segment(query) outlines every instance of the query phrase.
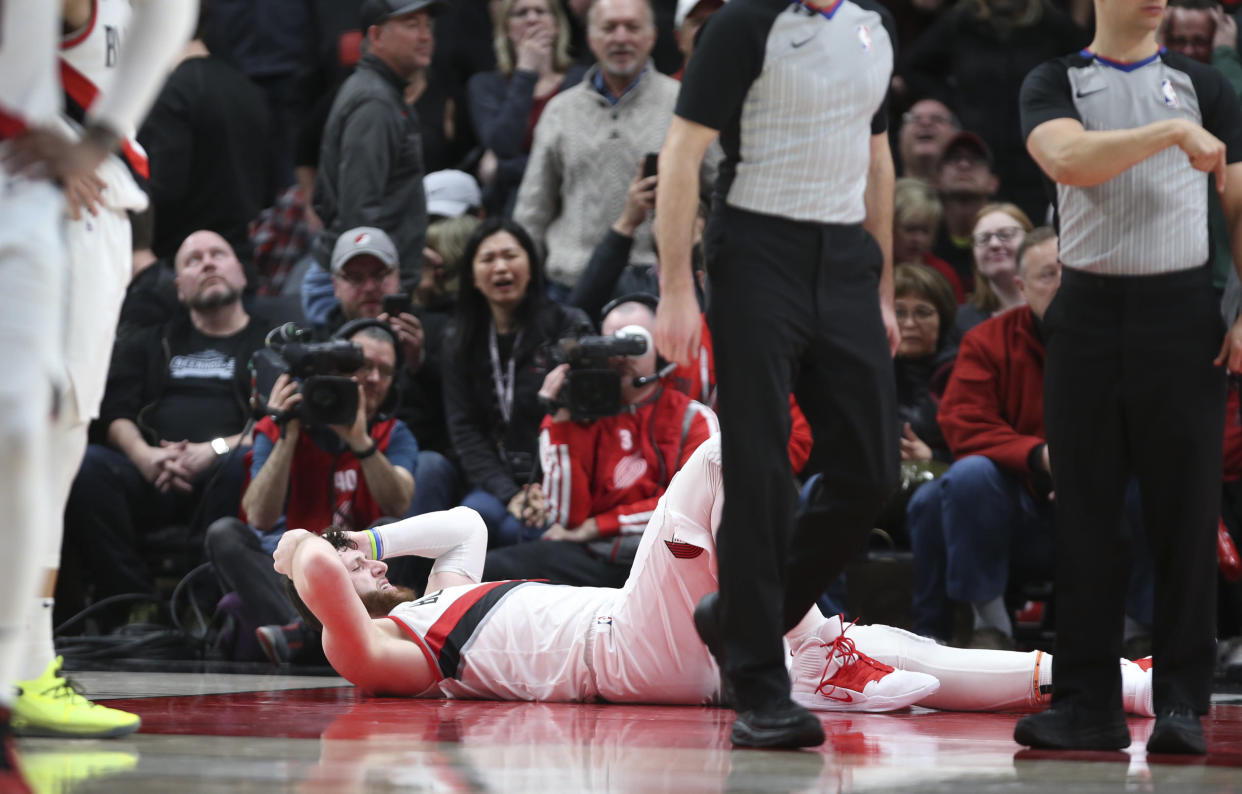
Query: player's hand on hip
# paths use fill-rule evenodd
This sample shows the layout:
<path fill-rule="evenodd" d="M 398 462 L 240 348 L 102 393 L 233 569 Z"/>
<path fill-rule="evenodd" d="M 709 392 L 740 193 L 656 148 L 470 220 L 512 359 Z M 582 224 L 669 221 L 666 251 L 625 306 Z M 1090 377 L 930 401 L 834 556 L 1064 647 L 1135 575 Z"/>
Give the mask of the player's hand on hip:
<path fill-rule="evenodd" d="M 1213 362 L 1216 366 L 1225 365 L 1227 373 L 1234 374 L 1242 372 L 1242 315 L 1229 327 L 1224 338 L 1218 355 Z"/>
<path fill-rule="evenodd" d="M 686 366 L 694 361 L 700 349 L 701 319 L 697 302 L 691 287 L 677 292 L 666 292 L 659 300 L 656 316 L 656 327 L 654 337 L 657 351 L 668 360 Z"/>
<path fill-rule="evenodd" d="M 291 577 L 292 560 L 297 547 L 313 534 L 304 529 L 289 529 L 283 533 L 273 554 L 274 567 L 277 572 Z"/>
<path fill-rule="evenodd" d="M 72 219 L 76 221 L 81 219 L 84 211 L 93 216 L 98 215 L 105 183 L 94 174 L 90 173 L 83 176 L 68 177 L 63 180 L 63 187 L 66 200 Z"/>

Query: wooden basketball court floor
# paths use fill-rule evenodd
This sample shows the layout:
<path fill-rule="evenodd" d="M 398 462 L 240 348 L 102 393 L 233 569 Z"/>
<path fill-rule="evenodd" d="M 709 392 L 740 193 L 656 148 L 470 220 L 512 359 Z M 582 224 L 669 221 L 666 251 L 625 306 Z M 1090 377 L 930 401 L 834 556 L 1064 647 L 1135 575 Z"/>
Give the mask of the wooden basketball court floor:
<path fill-rule="evenodd" d="M 1011 740 L 1015 715 L 935 712 L 917 708 L 886 715 L 827 713 L 820 715 L 828 738 L 818 750 L 794 752 L 732 750 L 727 739 L 733 712 L 717 708 L 514 703 L 365 697 L 339 677 L 78 671 L 71 674 L 89 695 L 142 715 L 143 727 L 136 735 L 112 740 L 23 739 L 18 743 L 27 777 L 36 792 L 516 792 L 811 792 L 880 791 L 1235 792 L 1242 791 L 1242 695 L 1218 693 L 1205 727 L 1210 753 L 1206 758 L 1147 757 L 1144 746 L 1153 721 L 1131 719 L 1132 745 L 1126 752 L 1057 754 L 1025 750 Z"/>

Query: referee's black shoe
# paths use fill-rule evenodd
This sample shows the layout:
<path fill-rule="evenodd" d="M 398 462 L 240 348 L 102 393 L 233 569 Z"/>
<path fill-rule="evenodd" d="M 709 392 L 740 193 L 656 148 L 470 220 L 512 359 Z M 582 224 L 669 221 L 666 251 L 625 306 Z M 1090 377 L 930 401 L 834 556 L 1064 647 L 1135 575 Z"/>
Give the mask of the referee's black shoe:
<path fill-rule="evenodd" d="M 1116 714 L 1087 712 L 1070 705 L 1063 705 L 1023 717 L 1015 726 L 1014 739 L 1017 743 L 1033 748 L 1063 750 L 1122 750 L 1130 745 L 1131 739 L 1124 715 L 1120 710 Z"/>
<path fill-rule="evenodd" d="M 1148 754 L 1184 754 L 1201 755 L 1206 753 L 1206 745 L 1199 716 L 1189 707 L 1182 706 L 1162 709 L 1157 716 L 1154 728 L 1147 744 Z"/>
<path fill-rule="evenodd" d="M 791 749 L 820 746 L 826 740 L 821 721 L 812 713 L 786 697 L 782 703 L 760 709 L 738 711 L 731 733 L 731 744 L 740 747 Z"/>
<path fill-rule="evenodd" d="M 696 631 L 716 660 L 721 670 L 722 704 L 738 709 L 730 740 L 735 746 L 763 748 L 794 748 L 818 746 L 826 740 L 820 720 L 809 711 L 786 697 L 781 702 L 758 709 L 743 709 L 738 702 L 733 685 L 724 671 L 723 652 L 717 613 L 719 594 L 714 592 L 704 596 L 696 607 L 693 615 Z"/>

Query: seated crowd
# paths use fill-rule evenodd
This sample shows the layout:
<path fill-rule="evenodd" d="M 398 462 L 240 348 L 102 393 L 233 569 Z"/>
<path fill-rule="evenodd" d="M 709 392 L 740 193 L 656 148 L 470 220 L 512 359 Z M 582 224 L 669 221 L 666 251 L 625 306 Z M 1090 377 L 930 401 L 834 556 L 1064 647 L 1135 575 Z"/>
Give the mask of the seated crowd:
<path fill-rule="evenodd" d="M 103 632 L 160 615 L 157 596 L 198 562 L 210 561 L 220 601 L 239 627 L 229 652 L 235 660 L 320 661 L 316 633 L 302 623 L 271 561 L 285 529 L 352 530 L 461 505 L 476 509 L 488 528 L 485 579 L 535 578 L 574 585 L 621 586 L 653 506 L 697 447 L 716 432 L 713 350 L 706 323 L 697 362 L 679 368 L 657 356 L 652 339 L 658 297 L 654 160 L 672 118 L 680 72 L 717 0 L 678 0 L 671 29 L 649 0 L 499 0 L 487 26 L 453 3 L 364 0 L 325 24 L 324 57 L 302 64 L 317 76 L 296 92 L 244 73 L 253 53 L 231 51 L 222 18 L 206 18 L 140 134 L 151 155 L 153 211 L 133 218 L 135 278 L 123 309 L 103 407 L 68 503 L 58 623 L 92 603 L 94 627 Z M 1053 451 L 1044 441 L 1042 320 L 1061 282 L 1055 233 L 1012 114 L 1024 70 L 1087 41 L 1080 3 L 1061 10 L 1047 0 L 983 1 L 898 19 L 905 49 L 893 83 L 893 150 L 900 169 L 894 201 L 895 308 L 901 339 L 895 358 L 903 483 L 876 524 L 913 569 L 912 629 L 944 643 L 1014 649 L 1014 613 L 1052 573 Z M 1236 27 L 1228 16 L 1212 15 L 1213 47 L 1184 34 L 1210 5 L 1177 0 L 1164 35 L 1167 46 L 1222 67 L 1237 66 Z M 1146 544 L 1133 486 L 1125 519 L 1132 567 L 1126 636 L 1141 657 L 1153 607 Z M 807 421 L 791 395 L 790 488 L 801 487 L 819 469 Z M 430 567 L 411 558 L 389 568 L 392 583 L 421 590 Z M 710 302 L 710 279 L 701 250 L 706 196 L 693 234 L 700 303 Z M 1242 594 L 1223 587 L 1225 621 L 1221 636 L 1242 635 Z M 194 95 L 238 85 L 252 101 L 230 108 Z M 1003 41 L 1020 41 L 1004 74 L 987 70 Z M 271 149 L 257 164 L 245 129 L 264 131 Z M 1225 455 L 1242 455 L 1235 397 Z M 713 146 L 699 168 L 705 185 L 713 184 L 720 152 Z M 1226 525 L 1238 531 L 1242 500 L 1226 498 Z M 1225 249 L 1212 260 L 1222 288 L 1232 267 Z M 197 84 L 181 74 L 189 64 L 216 70 Z M 1242 67 L 1228 73 L 1242 93 Z"/>

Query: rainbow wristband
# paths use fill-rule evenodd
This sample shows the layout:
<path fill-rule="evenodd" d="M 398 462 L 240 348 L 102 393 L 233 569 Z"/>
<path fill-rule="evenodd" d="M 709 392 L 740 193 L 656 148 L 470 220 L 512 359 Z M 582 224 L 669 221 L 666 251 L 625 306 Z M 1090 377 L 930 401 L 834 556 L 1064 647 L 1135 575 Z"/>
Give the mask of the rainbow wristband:
<path fill-rule="evenodd" d="M 371 559 L 379 560 L 383 558 L 383 543 L 382 538 L 377 529 L 368 529 L 363 533 L 367 536 L 370 546 L 370 553 Z"/>

